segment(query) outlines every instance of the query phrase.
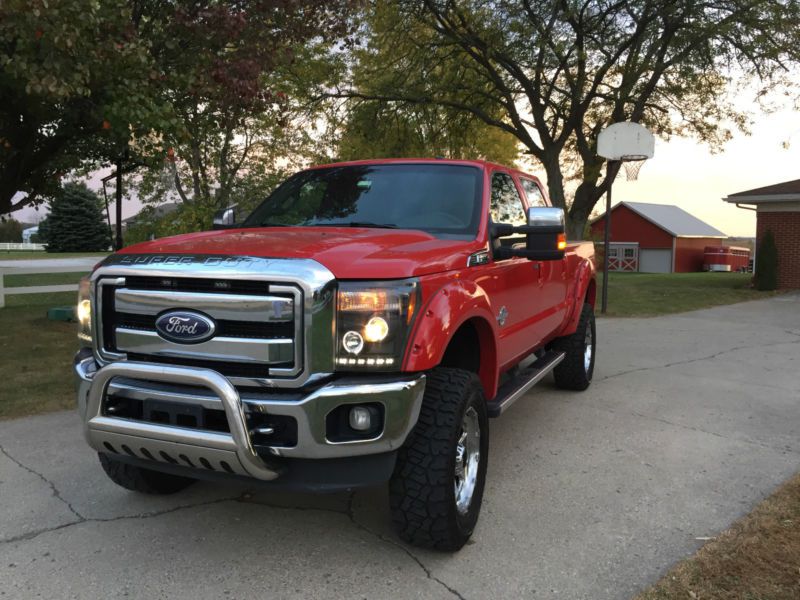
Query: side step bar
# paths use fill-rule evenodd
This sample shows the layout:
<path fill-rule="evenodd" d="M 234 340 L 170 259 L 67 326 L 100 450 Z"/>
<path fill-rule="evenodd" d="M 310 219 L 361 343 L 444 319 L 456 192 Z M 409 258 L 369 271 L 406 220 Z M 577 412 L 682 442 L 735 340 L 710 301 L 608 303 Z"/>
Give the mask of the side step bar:
<path fill-rule="evenodd" d="M 495 398 L 487 403 L 488 417 L 498 417 L 516 401 L 528 391 L 563 360 L 566 355 L 562 352 L 554 352 L 550 351 L 528 366 L 520 369 L 516 375 L 501 385 Z"/>

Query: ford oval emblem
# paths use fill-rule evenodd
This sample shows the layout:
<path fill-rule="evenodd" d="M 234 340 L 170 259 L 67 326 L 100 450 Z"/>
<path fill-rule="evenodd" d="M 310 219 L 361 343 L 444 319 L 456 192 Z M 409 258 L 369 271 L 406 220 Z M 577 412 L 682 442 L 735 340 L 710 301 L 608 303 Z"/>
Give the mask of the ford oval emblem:
<path fill-rule="evenodd" d="M 204 342 L 214 336 L 216 326 L 215 322 L 209 317 L 200 313 L 189 311 L 177 310 L 163 313 L 155 321 L 155 329 L 163 339 L 173 342 L 187 344 Z"/>

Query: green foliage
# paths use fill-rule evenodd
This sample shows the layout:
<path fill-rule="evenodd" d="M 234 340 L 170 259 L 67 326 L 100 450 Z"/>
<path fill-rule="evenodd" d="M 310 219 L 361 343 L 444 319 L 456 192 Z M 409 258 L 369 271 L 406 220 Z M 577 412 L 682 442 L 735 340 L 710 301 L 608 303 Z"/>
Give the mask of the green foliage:
<path fill-rule="evenodd" d="M 424 96 L 432 78 L 444 87 L 465 87 L 469 83 L 481 85 L 470 71 L 469 58 L 449 51 L 438 52 L 435 57 L 414 53 L 422 45 L 427 45 L 432 35 L 424 24 L 406 22 L 405 27 L 397 28 L 397 22 L 404 17 L 397 3 L 378 2 L 370 6 L 366 16 L 369 31 L 368 44 L 353 53 L 352 83 L 360 94 L 348 103 L 338 150 L 338 158 L 346 160 L 391 157 L 435 157 L 472 159 L 481 158 L 512 165 L 519 156 L 519 142 L 513 135 L 489 125 L 473 114 L 451 106 L 391 99 L 397 88 L 397 78 L 402 78 L 404 89 Z M 501 117 L 497 107 L 485 106 L 496 117 Z M 386 99 L 377 102 L 373 98 Z"/>
<path fill-rule="evenodd" d="M 160 110 L 149 93 L 150 61 L 145 43 L 135 35 L 131 25 L 131 12 L 125 0 L 6 0 L 0 4 L 0 135 L 0 215 L 30 204 L 37 204 L 58 191 L 62 175 L 84 164 L 99 161 L 118 154 L 120 145 L 126 145 L 131 132 L 141 134 L 153 128 L 152 118 Z M 22 199 L 13 200 L 19 192 L 25 195 Z"/>
<path fill-rule="evenodd" d="M 40 224 L 39 233 L 49 252 L 86 252 L 107 250 L 111 243 L 110 233 L 102 211 L 100 198 L 83 184 L 67 183 L 49 203 L 50 212 L 45 220 Z"/>
<path fill-rule="evenodd" d="M 763 291 L 767 291 L 776 290 L 778 286 L 778 253 L 774 235 L 771 230 L 767 230 L 762 237 L 758 245 L 756 255 L 754 281 L 756 289 Z"/>
<path fill-rule="evenodd" d="M 162 91 L 174 110 L 177 126 L 162 135 L 160 161 L 141 172 L 131 183 L 142 201 L 158 204 L 170 199 L 184 204 L 176 214 L 156 224 L 156 236 L 209 228 L 215 211 L 235 203 L 245 215 L 287 174 L 307 162 L 317 149 L 312 139 L 317 115 L 306 112 L 307 93 L 315 81 L 330 77 L 334 43 L 346 36 L 349 27 L 348 16 L 353 0 L 337 0 L 323 3 L 310 0 L 302 0 L 277 8 L 273 2 L 203 2 L 174 6 L 157 4 L 144 15 L 149 27 L 141 31 L 150 41 Z M 143 233 L 138 228 L 129 234 L 135 239 Z"/>
<path fill-rule="evenodd" d="M 22 243 L 22 225 L 17 221 L 13 219 L 9 219 L 5 220 L 0 220 L 0 243 Z"/>

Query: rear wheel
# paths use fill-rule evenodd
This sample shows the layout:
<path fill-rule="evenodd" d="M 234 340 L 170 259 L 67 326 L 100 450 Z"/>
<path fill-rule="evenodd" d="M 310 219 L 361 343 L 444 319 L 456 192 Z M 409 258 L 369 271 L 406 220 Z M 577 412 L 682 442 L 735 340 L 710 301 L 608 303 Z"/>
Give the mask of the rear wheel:
<path fill-rule="evenodd" d="M 588 302 L 583 305 L 577 329 L 572 335 L 559 338 L 553 343 L 553 350 L 565 352 L 565 359 L 553 370 L 556 384 L 559 388 L 581 391 L 588 388 L 592 380 L 595 362 L 596 350 L 596 332 L 593 308 Z"/>
<path fill-rule="evenodd" d="M 103 453 L 98 453 L 99 459 L 102 467 L 109 478 L 115 483 L 129 490 L 147 494 L 164 495 L 178 492 L 195 483 L 195 479 L 165 473 L 136 466 L 116 460 Z"/>
<path fill-rule="evenodd" d="M 458 550 L 467 542 L 477 523 L 484 489 L 488 456 L 488 420 L 485 401 L 480 383 L 476 375 L 468 371 L 448 368 L 437 368 L 428 374 L 424 399 L 418 422 L 400 452 L 390 484 L 390 502 L 394 526 L 402 539 L 414 545 L 448 551 Z"/>

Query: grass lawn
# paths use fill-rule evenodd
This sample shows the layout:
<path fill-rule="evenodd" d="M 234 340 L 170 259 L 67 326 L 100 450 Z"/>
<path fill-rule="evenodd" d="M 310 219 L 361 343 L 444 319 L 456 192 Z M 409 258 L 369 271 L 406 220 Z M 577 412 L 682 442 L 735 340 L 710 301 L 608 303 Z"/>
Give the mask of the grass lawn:
<path fill-rule="evenodd" d="M 749 514 L 702 548 L 692 557 L 679 563 L 658 582 L 638 596 L 636 600 L 707 599 L 730 600 L 738 599 L 795 600 L 800 597 L 800 474 L 787 482 Z"/>
<path fill-rule="evenodd" d="M 766 298 L 777 292 L 761 292 L 750 288 L 751 274 L 741 273 L 678 273 L 664 274 L 624 273 L 614 272 L 609 274 L 608 316 L 641 317 L 690 311 L 713 306 Z M 598 279 L 597 306 L 599 312 L 602 277 L 601 273 Z"/>
<path fill-rule="evenodd" d="M 43 251 L 0 251 L 0 260 L 27 259 L 47 259 L 70 258 L 75 258 L 97 256 L 107 256 L 111 252 L 61 253 L 50 253 Z"/>
<path fill-rule="evenodd" d="M 58 293 L 17 296 L 7 296 L 7 307 L 0 310 L 0 391 L 0 420 L 75 407 L 75 399 L 72 366 L 72 357 L 77 349 L 76 324 L 47 320 L 47 310 L 52 306 L 74 306 L 76 293 Z"/>

